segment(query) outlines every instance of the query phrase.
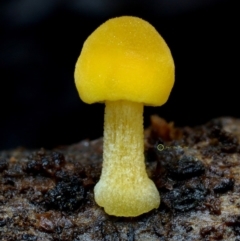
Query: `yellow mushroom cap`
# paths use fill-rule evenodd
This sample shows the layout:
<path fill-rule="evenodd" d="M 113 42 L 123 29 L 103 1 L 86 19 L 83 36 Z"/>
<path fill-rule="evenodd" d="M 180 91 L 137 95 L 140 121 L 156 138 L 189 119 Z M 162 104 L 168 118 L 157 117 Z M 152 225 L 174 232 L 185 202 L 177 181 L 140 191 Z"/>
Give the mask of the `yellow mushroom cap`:
<path fill-rule="evenodd" d="M 84 102 L 89 103 L 109 101 L 125 100 L 144 103 L 145 105 L 158 106 L 164 104 L 167 100 L 174 83 L 174 62 L 170 51 L 166 43 L 154 27 L 147 22 L 137 17 L 124 16 L 108 20 L 95 30 L 87 39 L 84 44 L 75 69 L 75 81 L 80 97 Z"/>

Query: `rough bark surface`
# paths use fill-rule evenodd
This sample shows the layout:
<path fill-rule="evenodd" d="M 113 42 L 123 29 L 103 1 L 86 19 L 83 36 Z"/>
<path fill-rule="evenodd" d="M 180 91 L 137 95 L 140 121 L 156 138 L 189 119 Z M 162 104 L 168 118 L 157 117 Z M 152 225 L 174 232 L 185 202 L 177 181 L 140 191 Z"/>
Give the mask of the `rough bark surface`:
<path fill-rule="evenodd" d="M 27 240 L 32 241 L 50 241 L 54 240 L 65 241 L 93 241 L 106 240 L 120 241 L 149 240 L 172 241 L 217 240 L 240 241 L 240 120 L 229 118 L 221 118 L 213 120 L 205 125 L 193 128 L 176 128 L 158 117 L 152 116 L 152 126 L 146 130 L 145 135 L 146 163 L 148 174 L 154 181 L 161 195 L 161 204 L 159 209 L 153 211 L 135 218 L 127 218 L 113 217 L 106 215 L 102 209 L 95 204 L 93 197 L 93 188 L 100 176 L 102 159 L 102 139 L 91 141 L 83 141 L 77 144 L 48 151 L 44 150 L 32 151 L 21 149 L 0 152 L 0 240 L 5 241 Z"/>

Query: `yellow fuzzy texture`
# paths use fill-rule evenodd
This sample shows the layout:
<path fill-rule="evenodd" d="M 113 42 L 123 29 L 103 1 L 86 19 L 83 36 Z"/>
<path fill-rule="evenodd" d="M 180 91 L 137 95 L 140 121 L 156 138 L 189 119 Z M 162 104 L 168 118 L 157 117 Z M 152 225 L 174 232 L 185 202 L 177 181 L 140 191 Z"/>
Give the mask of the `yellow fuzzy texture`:
<path fill-rule="evenodd" d="M 152 180 L 150 180 L 146 172 L 144 157 L 144 145 L 143 122 L 143 104 L 129 101 L 106 101 L 105 115 L 104 120 L 104 142 L 103 165 L 101 177 L 94 189 L 95 200 L 99 206 L 103 207 L 106 213 L 116 216 L 132 217 L 137 216 L 159 207 L 160 203 L 160 198 L 158 190 Z"/>
<path fill-rule="evenodd" d="M 146 105 L 159 106 L 165 103 L 168 98 L 174 83 L 174 63 L 169 49 L 166 43 L 153 26 L 144 20 L 136 17 L 124 16 L 122 17 L 114 18 L 107 21 L 95 30 L 87 39 L 84 44 L 75 69 L 75 82 L 80 96 L 83 101 L 90 104 L 96 102 L 123 100 L 127 100 L 135 102 L 140 102 Z"/>

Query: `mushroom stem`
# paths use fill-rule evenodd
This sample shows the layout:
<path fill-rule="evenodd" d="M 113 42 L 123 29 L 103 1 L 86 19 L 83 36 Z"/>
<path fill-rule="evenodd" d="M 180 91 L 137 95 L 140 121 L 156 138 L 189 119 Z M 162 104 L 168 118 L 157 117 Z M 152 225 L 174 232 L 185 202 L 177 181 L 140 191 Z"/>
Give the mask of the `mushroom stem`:
<path fill-rule="evenodd" d="M 95 194 L 95 199 L 99 206 L 102 206 L 108 214 L 118 216 L 137 216 L 158 207 L 160 203 L 160 197 L 158 191 L 153 182 L 149 179 L 145 169 L 144 156 L 143 114 L 143 104 L 133 102 L 120 100 L 122 101 L 106 101 L 104 129 L 103 165 L 101 177 L 94 190 Z"/>

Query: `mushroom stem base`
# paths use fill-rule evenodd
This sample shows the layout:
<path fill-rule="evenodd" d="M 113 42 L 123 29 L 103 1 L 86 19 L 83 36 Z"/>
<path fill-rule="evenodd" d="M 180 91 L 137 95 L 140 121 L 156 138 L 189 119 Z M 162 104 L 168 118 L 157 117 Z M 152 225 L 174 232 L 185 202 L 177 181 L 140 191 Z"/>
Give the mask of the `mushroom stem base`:
<path fill-rule="evenodd" d="M 108 214 L 116 216 L 122 216 L 129 217 L 137 216 L 159 207 L 160 201 L 159 193 L 155 185 L 147 176 L 144 160 L 144 145 L 143 122 L 143 104 L 127 101 L 110 101 L 112 102 L 106 102 L 105 114 L 104 133 L 103 166 L 100 180 L 94 188 L 95 200 L 99 206 L 102 206 Z"/>

